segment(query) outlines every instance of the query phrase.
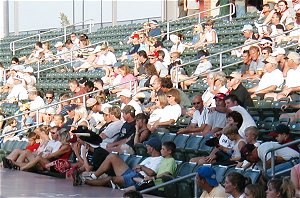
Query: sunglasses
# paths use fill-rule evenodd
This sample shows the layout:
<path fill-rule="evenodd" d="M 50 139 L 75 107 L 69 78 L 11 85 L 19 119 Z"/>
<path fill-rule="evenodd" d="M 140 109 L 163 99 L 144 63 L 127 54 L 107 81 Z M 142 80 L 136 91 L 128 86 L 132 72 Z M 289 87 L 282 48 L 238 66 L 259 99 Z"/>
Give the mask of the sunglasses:
<path fill-rule="evenodd" d="M 46 97 L 46 99 L 52 99 L 54 97 Z"/>
<path fill-rule="evenodd" d="M 197 105 L 202 103 L 200 102 L 194 102 L 193 105 L 196 105 L 197 103 Z"/>

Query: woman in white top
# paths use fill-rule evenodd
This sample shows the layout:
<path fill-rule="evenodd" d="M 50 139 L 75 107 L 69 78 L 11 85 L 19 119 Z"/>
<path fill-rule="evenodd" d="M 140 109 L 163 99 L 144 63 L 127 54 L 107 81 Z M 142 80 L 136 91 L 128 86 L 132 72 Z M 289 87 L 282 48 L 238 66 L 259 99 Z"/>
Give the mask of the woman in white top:
<path fill-rule="evenodd" d="M 218 43 L 218 39 L 216 30 L 212 28 L 214 23 L 210 18 L 205 24 L 205 26 L 204 33 L 202 37 L 199 41 L 199 42 L 195 44 L 195 49 L 205 46 L 209 44 L 213 44 Z"/>
<path fill-rule="evenodd" d="M 159 126 L 169 126 L 174 124 L 181 115 L 181 106 L 179 105 L 181 101 L 180 94 L 180 92 L 176 89 L 172 88 L 166 93 L 167 97 L 167 100 L 169 105 L 166 106 L 161 113 L 162 114 L 159 120 L 158 120 L 154 123 L 153 127 L 156 128 Z"/>
<path fill-rule="evenodd" d="M 153 127 L 156 121 L 160 120 L 164 114 L 163 112 L 165 107 L 168 105 L 168 102 L 166 94 L 160 94 L 162 95 L 158 95 L 155 100 L 155 108 L 150 115 L 147 126 L 150 131 L 154 131 L 155 129 Z"/>

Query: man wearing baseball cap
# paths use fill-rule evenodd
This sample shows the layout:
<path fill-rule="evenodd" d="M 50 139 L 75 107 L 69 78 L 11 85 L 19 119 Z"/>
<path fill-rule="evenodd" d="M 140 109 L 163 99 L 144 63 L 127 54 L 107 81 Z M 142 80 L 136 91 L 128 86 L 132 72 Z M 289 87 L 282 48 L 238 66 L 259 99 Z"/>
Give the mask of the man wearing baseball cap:
<path fill-rule="evenodd" d="M 252 144 L 247 144 L 241 148 L 241 159 L 240 161 L 246 160 L 253 163 L 257 163 L 258 166 L 260 170 L 263 170 L 263 167 L 270 168 L 271 166 L 271 154 L 270 152 L 267 154 L 268 151 L 274 148 L 281 146 L 278 142 L 266 142 L 259 145 L 261 146 L 256 147 Z M 274 151 L 275 163 L 276 164 L 280 164 L 285 162 L 293 158 L 299 158 L 299 152 L 296 151 L 288 147 L 285 147 Z"/>
<path fill-rule="evenodd" d="M 276 139 L 279 144 L 285 144 L 294 141 L 291 137 L 290 134 L 290 129 L 287 125 L 283 124 L 278 124 L 273 132 L 269 133 L 269 136 L 271 136 Z M 289 147 L 297 151 L 299 151 L 297 144 L 292 144 L 294 145 L 290 145 Z"/>
<path fill-rule="evenodd" d="M 260 96 L 262 99 L 265 95 L 265 94 L 276 90 L 276 88 L 280 86 L 284 81 L 283 74 L 278 68 L 277 70 L 278 64 L 278 63 L 275 57 L 270 56 L 264 61 L 265 65 L 264 67 L 265 73 L 262 77 L 258 85 L 252 88 L 248 89 L 248 92 L 252 94 L 251 97 Z"/>
<path fill-rule="evenodd" d="M 196 178 L 198 187 L 203 190 L 202 194 L 201 194 L 200 198 L 211 197 L 227 197 L 229 196 L 225 191 L 224 187 L 220 185 L 216 179 L 216 173 L 214 169 L 209 166 L 202 166 L 198 168 Z"/>
<path fill-rule="evenodd" d="M 121 92 L 117 93 L 117 97 L 119 97 L 121 102 L 122 102 L 121 107 L 122 110 L 126 105 L 130 105 L 130 106 L 134 107 L 135 111 L 135 115 L 140 114 L 138 113 L 142 113 L 141 107 L 133 98 L 132 100 L 132 95 L 131 91 L 127 89 L 123 89 Z"/>

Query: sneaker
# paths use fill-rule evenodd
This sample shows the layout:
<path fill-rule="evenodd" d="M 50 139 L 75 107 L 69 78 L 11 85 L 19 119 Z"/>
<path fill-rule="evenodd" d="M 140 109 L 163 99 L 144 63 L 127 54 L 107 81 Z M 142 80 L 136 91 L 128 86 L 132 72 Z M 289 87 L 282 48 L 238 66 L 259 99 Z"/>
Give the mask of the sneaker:
<path fill-rule="evenodd" d="M 13 167 L 13 165 L 11 161 L 5 157 L 2 158 L 3 166 L 5 168 L 7 168 L 12 169 Z"/>
<path fill-rule="evenodd" d="M 111 180 L 110 179 L 111 187 L 114 189 L 122 189 L 120 187 Z"/>

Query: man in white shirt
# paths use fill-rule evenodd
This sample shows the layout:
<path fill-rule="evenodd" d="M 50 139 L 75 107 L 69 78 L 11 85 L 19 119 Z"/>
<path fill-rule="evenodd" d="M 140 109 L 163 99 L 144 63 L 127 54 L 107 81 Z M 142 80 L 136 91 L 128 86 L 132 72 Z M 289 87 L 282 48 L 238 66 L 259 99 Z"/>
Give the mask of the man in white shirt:
<path fill-rule="evenodd" d="M 38 94 L 38 92 L 36 88 L 33 88 L 29 90 L 28 93 L 29 100 L 31 100 L 30 107 L 30 111 L 35 110 L 45 106 L 45 102 L 44 101 Z M 36 112 L 31 112 L 29 115 L 29 117 L 34 118 L 34 117 L 36 114 Z"/>
<path fill-rule="evenodd" d="M 208 116 L 209 111 L 208 108 L 204 107 L 201 95 L 197 95 L 193 97 L 193 102 L 194 111 L 191 122 L 186 128 L 182 128 L 176 133 L 180 134 L 193 133 L 202 132 L 205 127 L 207 122 Z"/>
<path fill-rule="evenodd" d="M 121 92 L 117 93 L 117 97 L 119 97 L 121 102 L 122 102 L 121 106 L 121 110 L 127 105 L 129 105 L 133 107 L 134 107 L 135 111 L 135 115 L 140 114 L 138 113 L 142 113 L 141 107 L 138 102 L 133 99 L 132 100 L 132 95 L 130 91 L 131 90 L 125 89 L 124 88 Z"/>
<path fill-rule="evenodd" d="M 264 62 L 265 64 L 264 69 L 266 72 L 262 77 L 258 85 L 248 90 L 249 93 L 252 93 L 251 97 L 261 96 L 262 99 L 265 95 L 265 94 L 276 90 L 276 88 L 280 86 L 284 81 L 283 75 L 281 71 L 278 68 L 277 70 L 278 64 L 278 63 L 275 57 L 271 56 L 269 56 Z"/>
<path fill-rule="evenodd" d="M 287 72 L 285 81 L 285 85 L 283 87 L 282 91 L 278 93 L 269 93 L 264 97 L 273 97 L 275 101 L 281 98 L 286 97 L 294 93 L 295 92 L 299 92 L 300 90 L 300 66 L 300 56 L 298 53 L 294 52 L 290 52 L 287 57 L 288 59 L 287 61 L 289 69 Z"/>
<path fill-rule="evenodd" d="M 14 85 L 12 89 L 6 99 L 10 101 L 11 102 L 23 100 L 28 100 L 28 93 L 24 86 L 22 82 L 25 79 L 23 79 L 21 74 L 17 74 L 17 75 L 13 77 L 14 83 Z"/>
<path fill-rule="evenodd" d="M 246 144 L 243 148 L 242 146 L 241 152 L 242 160 L 246 159 L 250 162 L 257 163 L 258 166 L 262 171 L 264 167 L 269 168 L 271 167 L 271 152 L 267 153 L 270 150 L 277 147 L 282 146 L 277 142 L 266 142 L 259 145 L 261 146 L 256 147 L 252 144 Z M 292 149 L 288 147 L 284 147 L 284 148 L 279 149 L 274 152 L 275 161 L 275 165 L 276 164 L 284 163 L 292 158 L 299 158 L 299 153 L 293 149 Z"/>

